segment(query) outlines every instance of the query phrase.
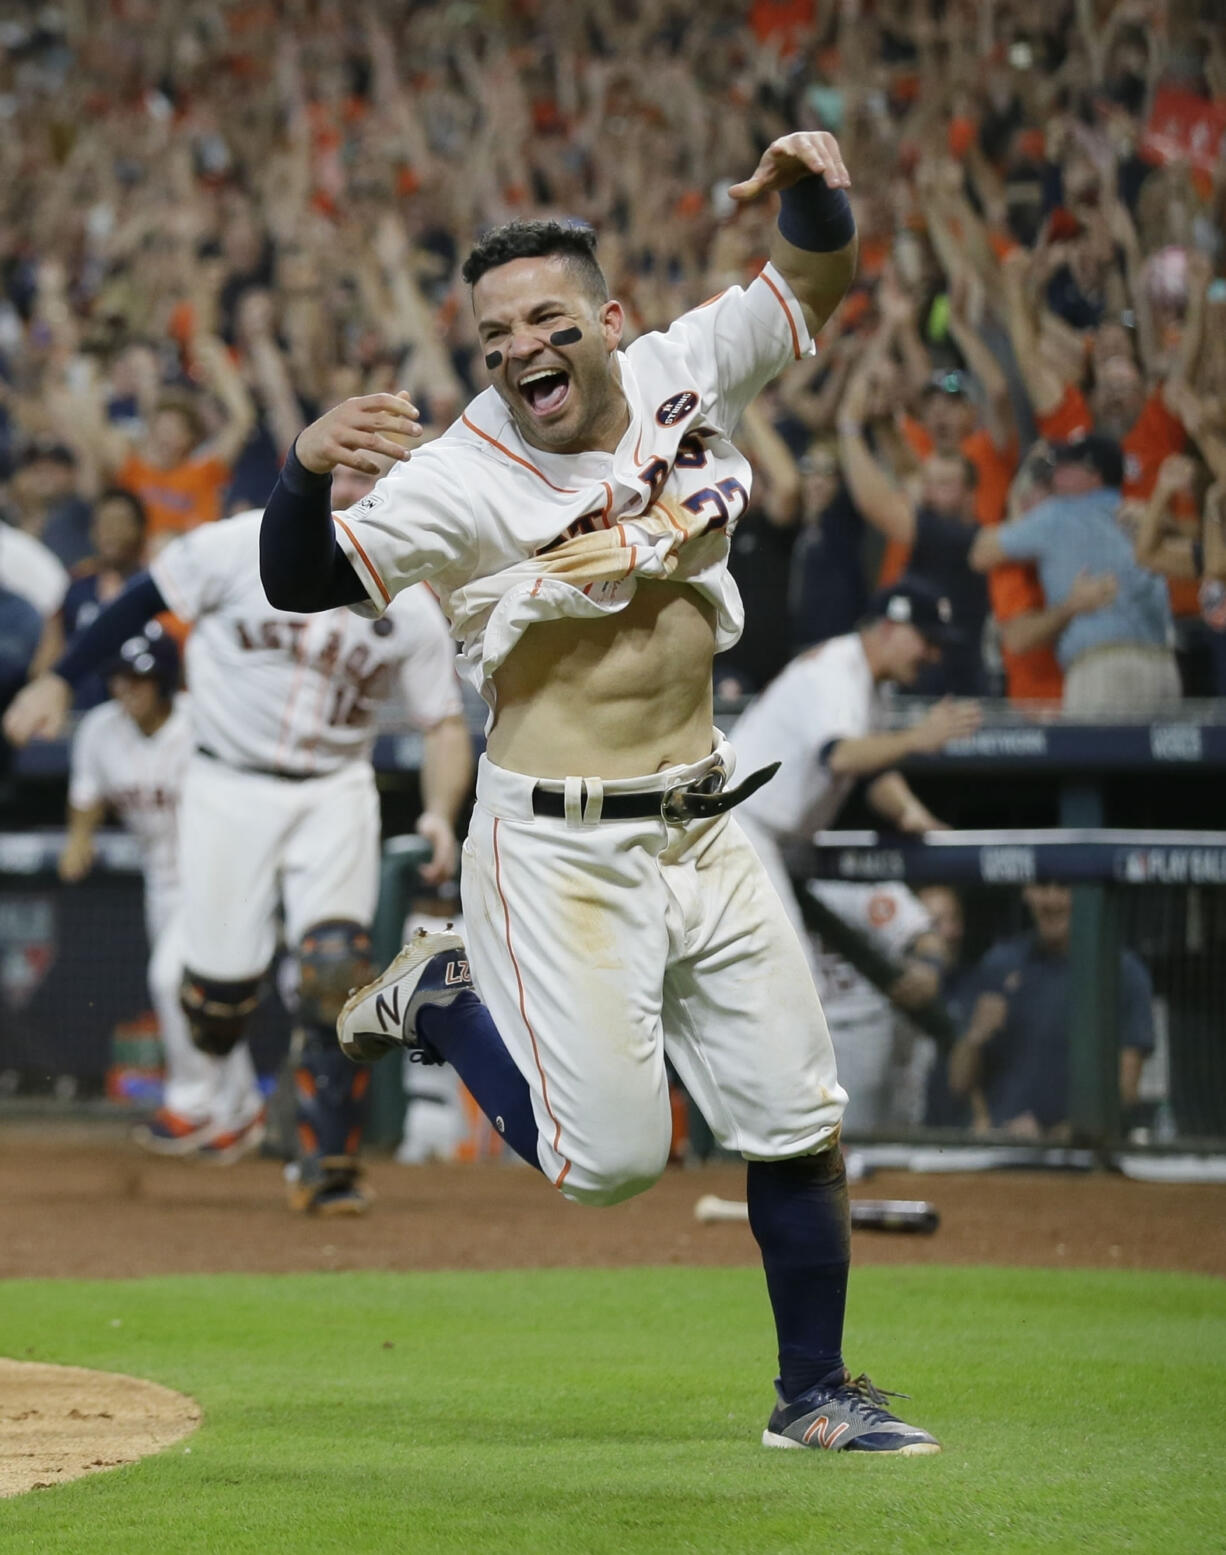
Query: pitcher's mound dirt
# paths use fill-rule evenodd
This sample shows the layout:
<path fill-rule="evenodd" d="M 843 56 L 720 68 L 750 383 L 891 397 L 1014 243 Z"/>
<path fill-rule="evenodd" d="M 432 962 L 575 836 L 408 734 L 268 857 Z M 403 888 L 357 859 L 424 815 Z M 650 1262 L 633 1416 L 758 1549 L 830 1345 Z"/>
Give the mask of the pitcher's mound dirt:
<path fill-rule="evenodd" d="M 74 1367 L 0 1359 L 0 1498 L 57 1484 L 138 1460 L 190 1434 L 201 1421 L 201 1409 L 192 1399 L 157 1384 L 137 1378 Z"/>

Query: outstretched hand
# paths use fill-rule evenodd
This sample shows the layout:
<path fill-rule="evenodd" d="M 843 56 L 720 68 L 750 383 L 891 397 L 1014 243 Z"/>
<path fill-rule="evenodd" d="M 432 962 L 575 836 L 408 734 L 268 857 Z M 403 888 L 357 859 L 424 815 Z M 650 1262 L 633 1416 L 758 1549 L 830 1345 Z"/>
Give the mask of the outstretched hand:
<path fill-rule="evenodd" d="M 72 698 L 71 688 L 63 678 L 48 671 L 27 684 L 16 696 L 4 714 L 2 731 L 12 745 L 21 748 L 35 738 L 54 739 L 63 731 Z"/>
<path fill-rule="evenodd" d="M 835 138 L 825 131 L 799 131 L 780 137 L 768 146 L 752 176 L 729 187 L 727 193 L 730 198 L 743 203 L 754 199 L 765 193 L 787 188 L 810 174 L 822 176 L 830 189 L 850 188 L 850 179 Z"/>
<path fill-rule="evenodd" d="M 318 474 L 328 473 L 338 465 L 376 476 L 382 474 L 384 466 L 372 454 L 399 461 L 409 458 L 408 444 L 422 435 L 417 411 L 407 390 L 395 394 L 379 393 L 351 398 L 334 407 L 300 433 L 295 444 L 296 457 L 303 467 Z"/>

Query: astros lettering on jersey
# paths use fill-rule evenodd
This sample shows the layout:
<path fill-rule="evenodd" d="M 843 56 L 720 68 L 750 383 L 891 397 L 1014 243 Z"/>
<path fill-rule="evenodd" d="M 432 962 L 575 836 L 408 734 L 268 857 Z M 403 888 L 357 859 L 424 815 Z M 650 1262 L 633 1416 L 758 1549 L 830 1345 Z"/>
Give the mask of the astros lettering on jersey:
<path fill-rule="evenodd" d="M 425 729 L 462 710 L 453 649 L 442 614 L 426 588 L 406 590 L 383 619 L 369 622 L 342 607 L 313 616 L 297 616 L 270 606 L 263 592 L 258 566 L 260 510 L 194 530 L 165 547 L 149 566 L 155 582 L 175 614 L 195 624 L 184 655 L 197 741 L 219 759 L 238 768 L 271 769 L 298 776 L 327 774 L 354 760 L 370 756 L 377 705 L 397 682 L 413 724 Z"/>

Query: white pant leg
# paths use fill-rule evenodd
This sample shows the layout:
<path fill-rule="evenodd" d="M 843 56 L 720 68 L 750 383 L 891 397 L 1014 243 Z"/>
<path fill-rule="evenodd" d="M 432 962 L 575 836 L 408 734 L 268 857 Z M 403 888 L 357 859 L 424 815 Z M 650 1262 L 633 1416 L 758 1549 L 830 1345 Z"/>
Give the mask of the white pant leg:
<path fill-rule="evenodd" d="M 796 933 L 787 908 L 753 847 L 732 816 L 687 828 L 661 857 L 661 870 L 681 910 L 685 936 L 666 976 L 664 1015 L 668 1056 L 720 1143 L 752 1159 L 781 1159 L 815 1152 L 837 1136 L 847 1098 L 837 1078 L 834 1053 L 807 956 L 807 938 Z"/>
<path fill-rule="evenodd" d="M 799 940 L 815 986 L 821 988 L 820 970 L 812 936 L 804 921 L 800 905 L 778 845 L 772 833 L 747 816 L 736 815 L 736 822 L 741 831 L 751 844 L 769 879 Z"/>
<path fill-rule="evenodd" d="M 596 1204 L 613 1204 L 649 1186 L 665 1167 L 671 1143 L 671 1118 L 660 1009 L 668 952 L 667 899 L 642 833 L 651 841 L 650 822 L 571 828 L 562 821 L 534 819 L 522 802 L 533 783 L 483 763 L 476 806 L 463 850 L 462 895 L 466 937 L 474 978 L 508 1050 L 530 1087 L 539 1137 L 539 1163 L 550 1180 L 569 1198 Z"/>
<path fill-rule="evenodd" d="M 283 848 L 281 887 L 287 944 L 296 946 L 305 930 L 317 923 L 332 919 L 348 919 L 370 927 L 378 895 L 380 812 L 373 770 L 367 762 L 352 762 L 328 777 L 294 785 L 299 791 L 291 825 L 287 829 Z"/>
<path fill-rule="evenodd" d="M 230 982 L 262 975 L 276 948 L 276 917 L 281 859 L 300 798 L 302 784 L 235 771 L 217 761 L 198 755 L 190 762 L 180 804 L 179 864 L 184 916 L 184 952 L 189 968 L 200 975 Z"/>
<path fill-rule="evenodd" d="M 178 997 L 184 962 L 184 920 L 178 901 L 167 893 L 147 894 L 147 930 L 153 948 L 148 971 L 150 993 L 158 1020 L 165 1062 L 164 1105 L 173 1112 L 194 1122 L 214 1121 L 222 1131 L 247 1121 L 262 1104 L 248 1044 L 241 1042 L 225 1059 L 205 1054 L 192 1042 L 189 1024 Z"/>

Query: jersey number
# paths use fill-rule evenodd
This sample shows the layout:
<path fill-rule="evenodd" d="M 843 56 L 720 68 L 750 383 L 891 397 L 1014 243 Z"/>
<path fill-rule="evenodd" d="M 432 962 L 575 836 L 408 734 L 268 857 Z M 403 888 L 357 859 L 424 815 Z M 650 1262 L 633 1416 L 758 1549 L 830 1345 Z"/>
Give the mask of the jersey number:
<path fill-rule="evenodd" d="M 733 477 L 718 482 L 715 486 L 701 489 L 683 501 L 682 506 L 697 517 L 707 517 L 706 529 L 710 531 L 722 529 L 730 523 L 734 524 L 744 511 L 748 501 L 748 495 L 741 483 Z"/>

